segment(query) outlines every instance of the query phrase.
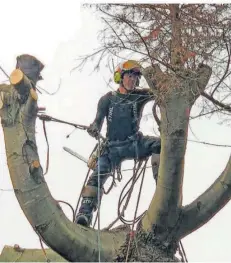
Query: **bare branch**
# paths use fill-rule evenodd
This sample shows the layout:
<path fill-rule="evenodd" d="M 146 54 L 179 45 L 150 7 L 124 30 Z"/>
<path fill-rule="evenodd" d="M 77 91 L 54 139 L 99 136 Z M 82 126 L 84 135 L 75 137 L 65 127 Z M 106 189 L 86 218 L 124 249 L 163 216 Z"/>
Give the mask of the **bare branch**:
<path fill-rule="evenodd" d="M 228 56 L 228 60 L 227 63 L 226 68 L 223 75 L 220 80 L 217 84 L 216 86 L 210 95 L 211 95 L 212 98 L 214 94 L 220 85 L 224 80 L 227 76 L 228 71 L 229 69 L 231 58 L 231 53 L 230 55 L 231 49 L 228 45 L 226 41 L 225 42 L 224 29 L 223 31 L 223 38 L 225 43 Z"/>
<path fill-rule="evenodd" d="M 157 106 L 157 102 L 155 101 L 152 109 L 153 115 L 156 122 L 159 127 L 160 127 L 161 122 L 157 114 L 156 110 Z"/>
<path fill-rule="evenodd" d="M 220 102 L 209 95 L 207 93 L 203 92 L 200 94 L 209 100 L 216 105 L 229 112 L 231 112 L 231 106 L 225 104 L 221 102 Z"/>
<path fill-rule="evenodd" d="M 191 116 L 190 119 L 191 120 L 193 120 L 207 115 L 212 114 L 216 112 L 220 112 L 223 110 L 221 109 L 215 109 L 213 110 L 208 112 L 202 113 L 199 114 L 195 116 Z"/>
<path fill-rule="evenodd" d="M 126 48 L 125 44 L 124 43 L 117 33 L 112 26 L 108 23 L 106 19 L 103 18 L 103 20 L 112 30 L 116 36 L 120 41 L 124 49 L 125 48 Z M 101 9 L 100 10 L 103 12 Z"/>

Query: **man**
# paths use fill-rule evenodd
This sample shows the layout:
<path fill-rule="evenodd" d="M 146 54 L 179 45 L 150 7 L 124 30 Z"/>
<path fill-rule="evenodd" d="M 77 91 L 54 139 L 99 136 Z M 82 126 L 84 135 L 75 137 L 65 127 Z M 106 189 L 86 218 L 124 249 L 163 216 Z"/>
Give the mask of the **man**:
<path fill-rule="evenodd" d="M 151 156 L 153 153 L 160 154 L 160 139 L 155 137 L 143 136 L 139 131 L 139 125 L 144 105 L 153 98 L 152 92 L 148 89 L 135 89 L 139 85 L 139 81 L 141 77 L 141 67 L 136 61 L 128 60 L 118 67 L 114 74 L 114 81 L 120 85 L 116 92 L 109 92 L 99 100 L 96 117 L 93 123 L 89 126 L 88 133 L 92 136 L 97 138 L 101 129 L 105 116 L 107 120 L 107 135 L 106 133 L 107 144 L 102 155 L 99 158 L 97 164 L 82 193 L 82 201 L 81 206 L 75 220 L 76 223 L 86 226 L 90 226 L 93 214 L 97 207 L 98 193 L 98 173 L 100 176 L 100 192 L 102 197 L 102 187 L 113 170 L 120 165 L 123 160 L 132 159 L 139 160 Z"/>

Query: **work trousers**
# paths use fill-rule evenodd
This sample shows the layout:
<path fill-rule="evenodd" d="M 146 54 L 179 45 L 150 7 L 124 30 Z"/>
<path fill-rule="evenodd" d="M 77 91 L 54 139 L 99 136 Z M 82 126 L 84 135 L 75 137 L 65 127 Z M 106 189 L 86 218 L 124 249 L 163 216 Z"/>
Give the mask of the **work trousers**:
<path fill-rule="evenodd" d="M 143 136 L 141 133 L 136 140 L 128 140 L 124 142 L 109 142 L 103 154 L 99 158 L 97 164 L 88 181 L 86 186 L 92 186 L 98 188 L 98 173 L 100 176 L 100 187 L 101 189 L 108 178 L 115 169 L 120 165 L 122 161 L 132 159 L 141 160 L 146 158 L 154 154 L 160 154 L 161 147 L 160 138 L 151 136 Z"/>

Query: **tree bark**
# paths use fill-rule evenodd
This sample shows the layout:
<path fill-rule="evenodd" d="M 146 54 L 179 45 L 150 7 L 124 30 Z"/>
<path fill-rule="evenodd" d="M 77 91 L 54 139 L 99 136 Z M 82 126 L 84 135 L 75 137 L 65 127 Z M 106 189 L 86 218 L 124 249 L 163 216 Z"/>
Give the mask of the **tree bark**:
<path fill-rule="evenodd" d="M 17 248 L 9 246 L 5 246 L 2 251 L 0 255 L 0 262 L 44 262 L 48 259 L 51 262 L 66 262 L 66 260 L 56 253 L 50 249 L 45 249 L 46 257 L 42 249 L 26 249 L 18 247 Z"/>
<path fill-rule="evenodd" d="M 169 231 L 165 232 L 166 228 L 173 228 L 175 225 L 179 215 L 182 199 L 182 186 L 184 167 L 184 158 L 186 147 L 188 123 L 189 115 L 185 113 L 190 109 L 190 105 L 186 102 L 184 97 L 180 98 L 174 97 L 169 99 L 165 106 L 161 105 L 161 146 L 160 163 L 157 187 L 153 198 L 143 222 L 143 226 L 146 231 L 151 231 L 153 224 L 157 225 L 163 229 L 167 236 Z"/>
<path fill-rule="evenodd" d="M 165 241 L 170 238 L 178 227 L 182 206 L 182 191 L 184 171 L 184 159 L 187 142 L 189 117 L 191 108 L 195 101 L 203 90 L 205 89 L 211 75 L 211 68 L 205 65 L 200 65 L 196 72 L 181 71 L 181 75 L 170 76 L 164 73 L 160 74 L 152 81 L 156 83 L 155 91 L 159 99 L 159 103 L 161 114 L 161 146 L 160 163 L 158 175 L 158 180 L 156 190 L 148 210 L 142 221 L 143 228 L 146 232 L 155 231 L 155 235 L 159 235 L 159 240 Z M 161 79 L 165 76 L 165 80 Z"/>
<path fill-rule="evenodd" d="M 170 4 L 170 10 L 171 20 L 172 30 L 171 47 L 171 51 L 170 49 L 171 55 L 171 65 L 175 67 L 181 66 L 182 67 L 183 66 L 182 57 L 182 47 L 181 28 L 182 28 L 181 24 L 180 15 L 180 11 L 179 4 Z"/>

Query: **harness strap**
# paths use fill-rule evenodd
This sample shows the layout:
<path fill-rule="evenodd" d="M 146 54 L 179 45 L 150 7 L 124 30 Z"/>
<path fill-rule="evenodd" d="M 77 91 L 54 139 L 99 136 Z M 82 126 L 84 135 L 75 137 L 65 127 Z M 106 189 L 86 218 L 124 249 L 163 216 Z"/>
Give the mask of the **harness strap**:
<path fill-rule="evenodd" d="M 114 141 L 108 141 L 107 143 L 109 147 L 116 146 L 121 146 L 125 145 L 129 143 L 137 140 L 141 134 L 141 132 L 138 132 L 134 134 L 130 136 L 129 135 L 127 139 L 122 141 L 118 140 Z"/>

